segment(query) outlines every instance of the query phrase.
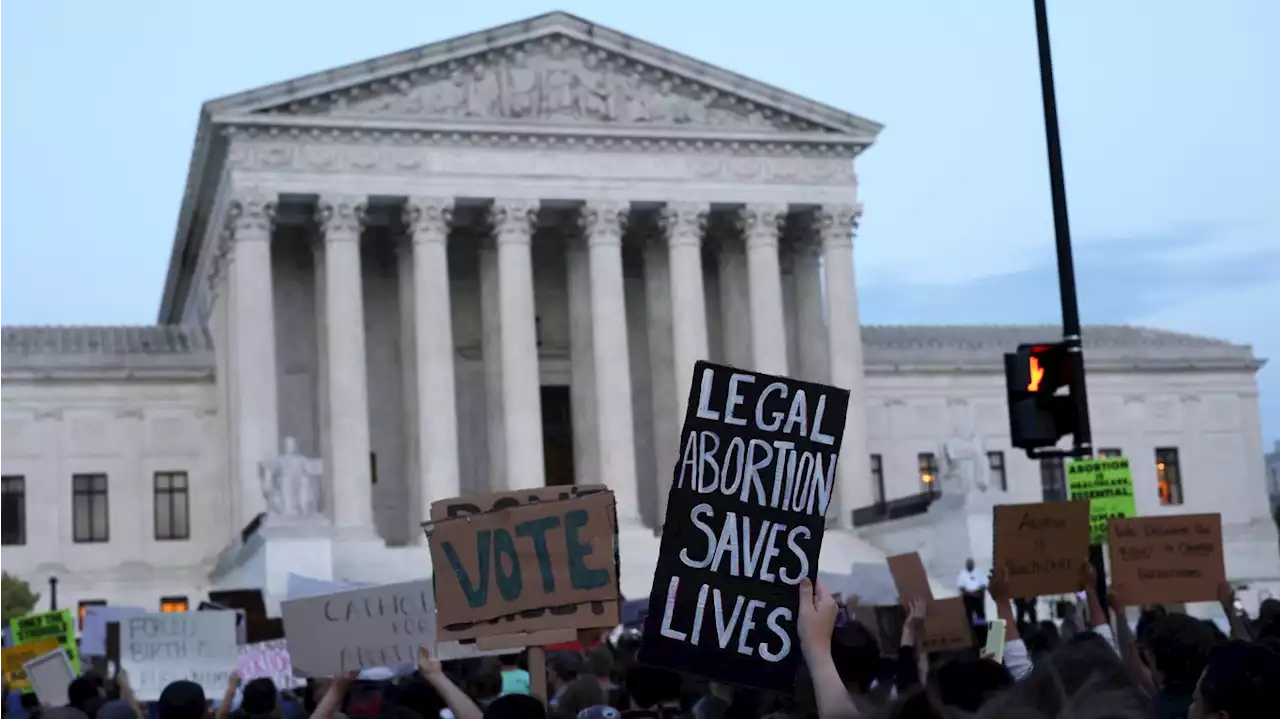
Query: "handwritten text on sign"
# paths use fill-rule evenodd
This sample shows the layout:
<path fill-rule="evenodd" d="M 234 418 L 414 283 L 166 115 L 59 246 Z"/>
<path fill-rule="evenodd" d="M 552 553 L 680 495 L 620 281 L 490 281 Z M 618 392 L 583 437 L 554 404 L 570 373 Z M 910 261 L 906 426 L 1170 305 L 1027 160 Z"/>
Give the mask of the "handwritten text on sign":
<path fill-rule="evenodd" d="M 1069 498 L 1073 500 L 1086 500 L 1090 502 L 1090 543 L 1101 544 L 1107 540 L 1107 524 L 1111 518 L 1136 516 L 1136 505 L 1133 492 L 1133 482 L 1129 459 L 1121 457 L 1094 460 L 1076 460 L 1067 465 L 1067 477 Z"/>
<path fill-rule="evenodd" d="M 443 627 L 492 619 L 525 611 L 593 601 L 616 600 L 618 595 L 615 550 L 614 494 L 604 491 L 559 501 L 517 506 L 475 516 L 434 523 L 430 536 L 439 624 Z"/>
<path fill-rule="evenodd" d="M 14 644 L 21 644 L 49 637 L 57 637 L 66 651 L 74 672 L 78 673 L 80 669 L 79 654 L 76 639 L 76 625 L 70 608 L 23 616 L 10 620 Z"/>
<path fill-rule="evenodd" d="M 1016 597 L 1034 597 L 1080 590 L 1080 563 L 1088 560 L 1089 530 L 1089 503 L 1085 501 L 1053 501 L 1032 504 L 1000 505 L 994 507 L 995 571 L 1007 570 L 1009 591 Z"/>
<path fill-rule="evenodd" d="M 800 580 L 815 576 L 827 511 L 832 497 L 849 396 L 847 390 L 699 362 L 695 368 L 667 510 L 640 660 L 721 680 L 785 692 L 793 690 L 798 659 L 795 626 Z"/>
<path fill-rule="evenodd" d="M 416 664 L 420 647 L 434 648 L 436 640 L 435 625 L 435 604 L 430 580 L 420 580 L 411 582 L 358 589 L 282 602 L 281 611 L 293 669 L 296 675 L 311 677 L 328 677 L 362 669 Z"/>
<path fill-rule="evenodd" d="M 282 639 L 240 645 L 240 654 L 236 670 L 244 682 L 259 678 L 270 678 L 279 690 L 293 689 L 300 684 L 294 677 L 287 642 Z"/>
<path fill-rule="evenodd" d="M 235 614 L 230 612 L 194 612 L 190 613 L 158 613 L 130 617 L 120 620 L 120 667 L 127 670 L 137 698 L 146 701 L 157 700 L 165 686 L 176 680 L 189 680 L 201 685 L 207 696 L 220 696 L 231 673 L 235 671 L 239 653 L 236 638 Z"/>
<path fill-rule="evenodd" d="M 1219 585 L 1226 580 L 1220 514 L 1197 514 L 1110 520 L 1109 529 L 1109 548 L 1112 584 L 1118 596 L 1131 606 L 1216 600 Z"/>

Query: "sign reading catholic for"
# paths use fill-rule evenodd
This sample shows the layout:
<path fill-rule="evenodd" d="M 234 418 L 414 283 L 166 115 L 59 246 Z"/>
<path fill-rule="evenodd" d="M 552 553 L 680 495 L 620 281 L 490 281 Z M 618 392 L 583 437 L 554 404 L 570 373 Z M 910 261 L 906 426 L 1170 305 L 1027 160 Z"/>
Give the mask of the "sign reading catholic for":
<path fill-rule="evenodd" d="M 816 576 L 826 514 L 832 496 L 849 398 L 847 390 L 700 362 L 696 364 L 681 441 L 682 452 L 676 463 L 640 657 L 641 661 L 699 674 L 712 679 L 789 693 L 794 686 L 799 654 L 796 624 L 801 579 Z"/>

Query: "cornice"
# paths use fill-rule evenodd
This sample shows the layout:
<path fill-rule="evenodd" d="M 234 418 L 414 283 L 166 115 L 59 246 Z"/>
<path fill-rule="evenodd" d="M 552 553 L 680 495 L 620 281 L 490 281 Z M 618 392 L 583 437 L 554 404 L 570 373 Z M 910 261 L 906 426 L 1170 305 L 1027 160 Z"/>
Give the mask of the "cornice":
<path fill-rule="evenodd" d="M 1102 358 L 1093 359 L 1086 356 L 1087 369 L 1090 374 L 1159 373 L 1211 372 L 1222 371 L 1255 373 L 1265 364 L 1265 360 L 1256 359 L 1252 360 L 1225 359 L 1217 360 L 1129 360 Z M 947 362 L 943 360 L 927 361 L 918 362 L 888 363 L 866 362 L 865 371 L 868 376 L 921 375 L 953 376 L 958 375 L 1003 375 L 1003 367 L 996 363 L 973 363 L 965 361 Z"/>
<path fill-rule="evenodd" d="M 4 369 L 0 376 L 4 383 L 23 382 L 36 384 L 47 382 L 214 382 L 216 372 L 211 368 L 204 369 L 186 368 L 137 368 L 129 369 L 84 367 L 72 368 L 54 368 L 41 369 Z"/>

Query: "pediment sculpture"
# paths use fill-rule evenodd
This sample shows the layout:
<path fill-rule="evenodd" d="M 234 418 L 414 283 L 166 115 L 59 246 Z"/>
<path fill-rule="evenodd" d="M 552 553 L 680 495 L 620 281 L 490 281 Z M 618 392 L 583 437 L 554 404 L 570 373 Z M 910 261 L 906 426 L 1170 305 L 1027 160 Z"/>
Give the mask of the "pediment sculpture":
<path fill-rule="evenodd" d="M 802 119 L 769 109 L 563 36 L 553 36 L 424 69 L 273 111 L 290 114 L 527 121 L 603 123 L 775 131 L 830 131 Z"/>

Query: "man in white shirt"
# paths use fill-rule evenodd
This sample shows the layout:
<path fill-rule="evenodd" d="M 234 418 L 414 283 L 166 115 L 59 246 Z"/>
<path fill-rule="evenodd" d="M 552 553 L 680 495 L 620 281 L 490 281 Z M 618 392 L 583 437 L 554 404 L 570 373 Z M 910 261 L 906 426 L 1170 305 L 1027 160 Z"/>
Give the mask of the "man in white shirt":
<path fill-rule="evenodd" d="M 965 567 L 959 574 L 957 580 L 957 586 L 963 598 L 965 609 L 971 624 L 985 623 L 985 602 L 984 595 L 986 588 L 986 578 L 976 571 L 974 559 L 970 558 L 965 561 Z"/>

